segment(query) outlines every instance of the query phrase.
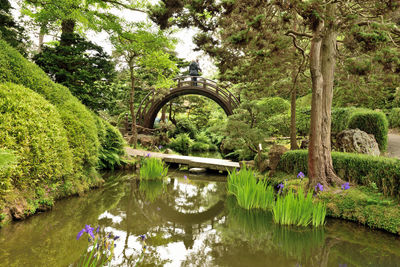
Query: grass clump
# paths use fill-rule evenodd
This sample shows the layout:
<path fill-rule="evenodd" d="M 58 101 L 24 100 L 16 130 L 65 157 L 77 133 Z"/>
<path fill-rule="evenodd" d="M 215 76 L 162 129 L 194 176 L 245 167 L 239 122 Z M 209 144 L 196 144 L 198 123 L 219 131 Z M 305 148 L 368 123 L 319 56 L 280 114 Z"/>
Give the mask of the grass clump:
<path fill-rule="evenodd" d="M 311 223 L 316 227 L 324 224 L 325 220 L 326 212 L 326 208 L 323 203 L 313 204 L 312 196 L 312 192 L 308 192 L 306 196 L 302 188 L 299 188 L 296 195 L 293 191 L 289 191 L 288 194 L 284 196 L 278 195 L 277 199 L 272 208 L 274 221 L 279 224 L 286 225 L 307 226 Z"/>
<path fill-rule="evenodd" d="M 164 162 L 160 161 L 162 160 L 157 158 L 146 157 L 144 160 L 142 165 L 140 169 L 140 179 L 143 180 L 148 180 L 161 179 L 166 175 L 168 171 L 168 167 L 166 166 Z"/>
<path fill-rule="evenodd" d="M 259 181 L 255 178 L 255 174 L 252 169 L 248 169 L 244 166 L 240 171 L 229 172 L 227 186 L 228 184 L 228 193 L 235 196 L 240 206 L 246 209 L 255 209 L 257 208 L 265 210 L 272 208 L 272 205 L 274 201 L 274 192 L 272 186 L 267 186 L 264 181 Z"/>

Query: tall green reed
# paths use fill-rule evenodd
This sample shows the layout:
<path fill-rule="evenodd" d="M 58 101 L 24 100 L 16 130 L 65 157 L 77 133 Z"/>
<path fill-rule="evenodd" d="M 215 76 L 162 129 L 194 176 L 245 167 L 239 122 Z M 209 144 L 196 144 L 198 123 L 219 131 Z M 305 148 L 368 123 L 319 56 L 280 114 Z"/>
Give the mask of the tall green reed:
<path fill-rule="evenodd" d="M 272 186 L 267 186 L 265 182 L 260 180 L 258 182 L 255 177 L 255 173 L 251 169 L 247 169 L 245 165 L 240 171 L 229 172 L 227 185 L 228 189 L 228 193 L 235 196 L 240 206 L 246 209 L 253 209 L 257 208 L 265 210 L 272 208 L 274 201 L 274 194 Z"/>
<path fill-rule="evenodd" d="M 148 180 L 161 179 L 165 176 L 167 175 L 168 169 L 164 162 L 160 161 L 162 160 L 157 158 L 146 157 L 144 160 L 142 165 L 140 169 L 140 179 Z"/>
<path fill-rule="evenodd" d="M 312 198 L 312 191 L 309 191 L 306 195 L 301 187 L 299 189 L 296 195 L 293 191 L 289 191 L 286 196 L 278 195 L 277 199 L 272 208 L 274 221 L 279 224 L 286 225 L 308 226 L 311 222 L 312 225 L 317 227 L 324 224 L 325 220 L 326 212 L 326 208 L 324 204 L 320 203 L 314 204 Z"/>

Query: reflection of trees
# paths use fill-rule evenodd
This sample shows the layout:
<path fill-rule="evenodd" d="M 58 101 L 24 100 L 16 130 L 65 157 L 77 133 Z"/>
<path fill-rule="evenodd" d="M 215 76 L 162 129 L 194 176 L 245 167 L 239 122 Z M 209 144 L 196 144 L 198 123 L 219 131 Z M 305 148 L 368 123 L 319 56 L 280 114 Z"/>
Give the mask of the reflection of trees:
<path fill-rule="evenodd" d="M 224 201 L 214 201 L 222 198 L 225 193 L 225 184 L 220 184 L 210 190 L 206 183 L 202 182 L 195 182 L 196 185 L 188 184 L 180 184 L 176 179 L 171 179 L 163 185 L 159 183 L 145 183 L 135 180 L 130 183 L 130 189 L 121 200 L 117 209 L 110 210 L 109 212 L 123 220 L 117 224 L 113 224 L 113 227 L 126 232 L 126 237 L 124 241 L 124 247 L 122 255 L 118 262 L 121 266 L 133 264 L 140 256 L 140 251 L 134 251 L 130 246 L 129 241 L 145 233 L 148 237 L 146 242 L 149 247 L 143 260 L 148 263 L 153 264 L 158 264 L 162 261 L 155 247 L 160 246 L 164 246 L 174 242 L 183 242 L 186 248 L 192 248 L 196 237 L 203 233 L 208 226 L 216 219 L 220 218 L 224 208 Z M 175 200 L 179 198 L 182 199 L 187 199 L 183 208 L 177 204 Z M 189 197 L 186 190 L 189 186 L 191 191 Z M 208 194 L 215 194 L 217 197 L 207 197 Z"/>
<path fill-rule="evenodd" d="M 203 181 L 189 181 L 170 179 L 163 184 L 145 185 L 138 180 L 120 182 L 124 177 L 113 178 L 109 178 L 108 183 L 104 188 L 92 191 L 85 196 L 59 201 L 52 211 L 30 218 L 23 222 L 10 225 L 0 230 L 0 261 L 2 266 L 67 266 L 78 259 L 85 250 L 87 243 L 84 239 L 76 241 L 76 234 L 86 224 L 106 226 L 122 232 L 116 248 L 121 252 L 112 263 L 121 266 L 131 266 L 143 255 L 140 246 L 139 235 L 146 234 L 148 248 L 138 266 L 147 266 L 162 265 L 168 262 L 159 254 L 162 248 L 174 243 L 182 242 L 190 252 L 184 251 L 186 258 L 182 263 L 183 266 L 292 266 L 298 264 L 305 266 L 335 266 L 346 263 L 350 266 L 396 266 L 400 260 L 400 240 L 395 236 L 346 223 L 330 219 L 324 228 L 314 231 L 309 228 L 281 227 L 273 223 L 271 213 L 244 210 L 237 206 L 235 199 L 225 199 L 225 183 L 213 183 L 212 187 Z M 103 219 L 97 220 L 102 213 Z M 110 216 L 104 216 L 106 210 Z"/>
<path fill-rule="evenodd" d="M 98 219 L 99 215 L 105 211 L 116 206 L 124 194 L 123 183 L 107 186 L 97 190 L 93 190 L 83 196 L 70 198 L 57 201 L 52 210 L 32 217 L 24 221 L 12 224 L 0 229 L 0 266 L 66 266 L 78 260 L 87 247 L 87 240 L 82 238 L 77 242 L 76 237 L 77 233 L 87 224 L 97 226 L 99 222 Z M 107 223 L 103 220 L 100 224 Z"/>

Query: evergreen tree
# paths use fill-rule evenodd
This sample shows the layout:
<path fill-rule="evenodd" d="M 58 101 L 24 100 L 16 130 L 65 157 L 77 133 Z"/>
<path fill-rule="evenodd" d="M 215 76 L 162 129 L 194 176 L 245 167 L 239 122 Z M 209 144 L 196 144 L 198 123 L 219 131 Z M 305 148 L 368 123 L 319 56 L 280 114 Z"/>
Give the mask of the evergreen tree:
<path fill-rule="evenodd" d="M 53 46 L 45 46 L 41 52 L 33 57 L 34 61 L 55 81 L 69 88 L 72 93 L 84 104 L 96 112 L 107 108 L 107 98 L 104 97 L 111 94 L 105 91 L 108 87 L 95 85 L 95 83 L 100 81 L 104 84 L 111 83 L 114 76 L 114 65 L 111 61 L 109 56 L 105 53 L 101 47 L 81 37 L 77 34 L 71 33 L 66 33 L 61 35 L 60 43 Z"/>

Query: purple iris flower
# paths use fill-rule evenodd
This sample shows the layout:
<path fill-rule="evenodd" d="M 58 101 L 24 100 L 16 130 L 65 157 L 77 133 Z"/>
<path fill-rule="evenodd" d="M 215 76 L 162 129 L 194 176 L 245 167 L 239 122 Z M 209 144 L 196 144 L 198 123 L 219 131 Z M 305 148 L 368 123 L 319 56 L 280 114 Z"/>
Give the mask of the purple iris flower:
<path fill-rule="evenodd" d="M 100 226 L 98 226 L 96 230 L 96 233 L 98 233 L 100 229 Z"/>
<path fill-rule="evenodd" d="M 148 154 L 145 156 L 150 158 L 151 154 L 150 153 L 146 153 Z"/>
<path fill-rule="evenodd" d="M 318 192 L 318 190 L 321 191 L 323 191 L 323 185 L 319 183 L 317 183 L 317 185 L 315 187 L 315 191 Z"/>
<path fill-rule="evenodd" d="M 297 176 L 297 178 L 303 179 L 305 176 L 303 172 L 299 172 Z"/>
<path fill-rule="evenodd" d="M 279 192 L 278 190 L 279 193 L 283 190 L 284 186 L 284 185 L 285 184 L 281 183 L 279 184 L 278 184 L 277 188 L 279 188 Z"/>
<path fill-rule="evenodd" d="M 341 186 L 342 191 L 343 190 L 351 189 L 350 188 L 349 182 L 347 182 L 345 183 Z"/>
<path fill-rule="evenodd" d="M 119 239 L 119 236 L 116 236 L 112 239 L 116 240 Z"/>
<path fill-rule="evenodd" d="M 185 174 L 184 177 L 185 180 L 188 178 Z"/>
<path fill-rule="evenodd" d="M 77 236 L 77 240 L 79 240 L 79 238 L 84 234 L 82 233 L 86 233 L 89 234 L 94 240 L 94 236 L 93 232 L 94 228 L 89 225 L 85 225 L 85 228 L 84 228 L 79 232 Z"/>
<path fill-rule="evenodd" d="M 146 235 L 140 235 L 141 240 L 144 241 L 145 241 L 146 237 Z"/>
<path fill-rule="evenodd" d="M 160 150 L 164 147 L 161 145 L 158 146 L 159 150 Z"/>

